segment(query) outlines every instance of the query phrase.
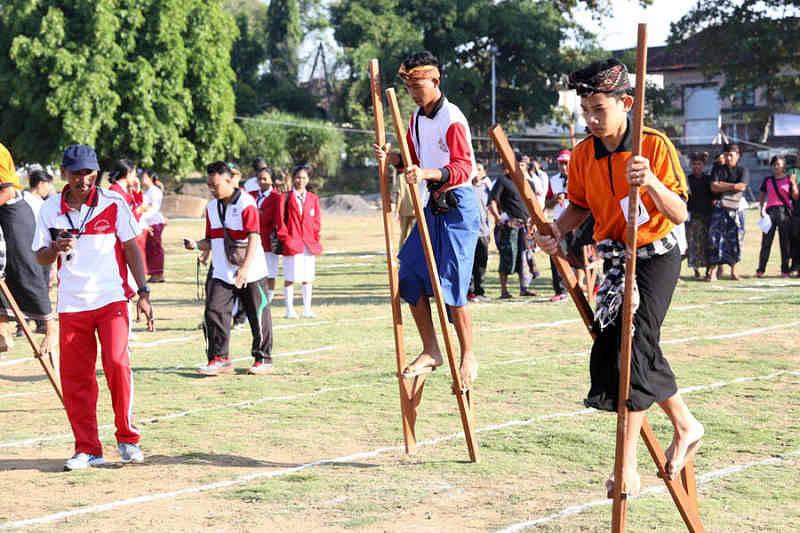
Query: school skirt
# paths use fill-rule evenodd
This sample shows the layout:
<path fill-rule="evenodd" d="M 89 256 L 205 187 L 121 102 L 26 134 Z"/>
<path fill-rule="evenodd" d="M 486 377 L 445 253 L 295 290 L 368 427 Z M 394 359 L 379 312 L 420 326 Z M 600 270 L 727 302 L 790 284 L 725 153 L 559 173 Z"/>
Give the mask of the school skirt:
<path fill-rule="evenodd" d="M 654 402 L 659 403 L 676 394 L 678 389 L 675 377 L 659 346 L 661 326 L 668 310 L 681 268 L 681 255 L 677 246 L 665 254 L 654 256 L 650 259 L 637 261 L 636 275 L 640 298 L 639 308 L 634 316 L 634 333 L 632 344 L 630 389 L 628 408 L 634 411 L 647 410 Z M 598 335 L 592 348 L 590 363 L 591 387 L 584 404 L 588 407 L 609 411 L 617 411 L 622 311 L 616 320 L 601 332 L 596 328 Z"/>
<path fill-rule="evenodd" d="M 480 212 L 476 197 L 472 187 L 460 187 L 452 190 L 458 200 L 458 206 L 441 215 L 434 215 L 429 206 L 425 207 L 424 211 L 445 303 L 450 306 L 459 307 L 466 305 L 475 252 L 480 228 Z M 416 305 L 421 296 L 433 296 L 433 291 L 417 225 L 415 225 L 400 251 L 398 257 L 400 263 L 399 274 L 399 295 L 408 303 Z"/>

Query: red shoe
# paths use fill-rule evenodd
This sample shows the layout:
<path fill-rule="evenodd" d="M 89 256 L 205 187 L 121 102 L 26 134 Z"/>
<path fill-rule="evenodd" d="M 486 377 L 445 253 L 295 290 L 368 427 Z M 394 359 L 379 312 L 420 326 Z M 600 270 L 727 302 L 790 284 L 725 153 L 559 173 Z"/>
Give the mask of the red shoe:
<path fill-rule="evenodd" d="M 566 300 L 567 296 L 565 293 L 558 293 L 551 297 L 549 301 L 553 303 L 560 302 Z"/>
<path fill-rule="evenodd" d="M 765 276 L 765 272 L 763 271 L 756 271 L 756 277 L 759 278 L 763 278 Z"/>

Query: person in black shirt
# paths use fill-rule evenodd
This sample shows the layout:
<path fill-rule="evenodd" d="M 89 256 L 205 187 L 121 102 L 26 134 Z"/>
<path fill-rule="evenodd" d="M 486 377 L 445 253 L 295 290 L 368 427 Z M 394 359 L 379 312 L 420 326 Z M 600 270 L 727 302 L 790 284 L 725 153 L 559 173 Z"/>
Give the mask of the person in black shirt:
<path fill-rule="evenodd" d="M 499 273 L 501 288 L 501 299 L 513 298 L 507 287 L 508 274 L 515 273 L 519 274 L 520 296 L 531 296 L 536 295 L 527 290 L 524 277 L 522 253 L 526 246 L 525 229 L 526 222 L 529 216 L 517 188 L 508 176 L 502 175 L 496 181 L 489 196 L 489 211 L 494 220 L 495 226 L 495 239 L 500 256 Z"/>
<path fill-rule="evenodd" d="M 708 281 L 716 281 L 717 271 L 724 263 L 731 266 L 731 279 L 736 280 L 740 279 L 736 272 L 735 267 L 741 260 L 741 246 L 739 233 L 744 229 L 743 224 L 738 212 L 738 208 L 749 180 L 749 175 L 746 169 L 737 166 L 740 156 L 740 147 L 735 144 L 729 144 L 724 147 L 725 165 L 715 165 L 711 177 L 711 192 L 716 195 L 712 212 L 709 231 L 708 261 L 711 268 Z"/>
<path fill-rule="evenodd" d="M 688 176 L 689 196 L 687 207 L 689 212 L 689 219 L 686 224 L 688 247 L 688 264 L 694 271 L 694 278 L 701 278 L 700 268 L 706 267 L 706 278 L 710 277 L 710 266 L 707 259 L 707 248 L 710 223 L 714 197 L 711 191 L 711 176 L 703 170 L 708 156 L 708 152 L 695 152 L 690 155 L 692 173 Z"/>

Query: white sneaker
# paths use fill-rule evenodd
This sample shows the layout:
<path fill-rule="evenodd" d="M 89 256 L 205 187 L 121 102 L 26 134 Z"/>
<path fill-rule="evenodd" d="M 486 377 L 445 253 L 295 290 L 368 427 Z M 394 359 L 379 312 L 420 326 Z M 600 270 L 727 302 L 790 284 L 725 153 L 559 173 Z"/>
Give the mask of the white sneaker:
<path fill-rule="evenodd" d="M 285 318 L 290 319 L 296 319 L 299 317 L 294 309 L 287 309 L 286 313 L 285 314 Z"/>
<path fill-rule="evenodd" d="M 123 463 L 133 463 L 140 464 L 144 462 L 144 456 L 142 450 L 137 444 L 129 443 L 119 443 L 117 448 Z"/>
<path fill-rule="evenodd" d="M 85 469 L 91 467 L 99 466 L 105 464 L 105 461 L 103 457 L 85 453 L 77 453 L 65 462 L 64 467 L 64 471 L 69 471 Z"/>
<path fill-rule="evenodd" d="M 310 310 L 304 310 L 303 315 L 301 315 L 305 318 L 314 318 L 315 316 L 315 314 Z"/>
<path fill-rule="evenodd" d="M 235 371 L 231 362 L 228 358 L 223 358 L 218 356 L 208 363 L 208 364 L 198 368 L 197 372 L 203 375 L 213 376 L 221 374 L 230 374 Z"/>
<path fill-rule="evenodd" d="M 261 375 L 268 374 L 273 370 L 273 365 L 271 360 L 264 360 L 260 361 L 256 361 L 248 370 L 248 374 L 255 375 Z"/>

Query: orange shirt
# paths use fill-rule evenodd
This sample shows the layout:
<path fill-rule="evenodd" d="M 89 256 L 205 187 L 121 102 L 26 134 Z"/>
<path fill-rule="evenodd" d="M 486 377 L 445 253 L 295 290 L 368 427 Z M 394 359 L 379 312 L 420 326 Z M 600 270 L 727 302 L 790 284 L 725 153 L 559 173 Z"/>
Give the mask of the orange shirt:
<path fill-rule="evenodd" d="M 612 153 L 608 152 L 598 137 L 591 135 L 579 143 L 573 150 L 569 166 L 567 192 L 568 200 L 580 207 L 590 210 L 595 219 L 594 240 L 599 241 L 609 239 L 624 242 L 626 238 L 627 212 L 623 212 L 620 202 L 629 195 L 629 187 L 626 177 L 627 161 L 632 157 L 629 121 L 627 131 L 619 147 Z M 642 156 L 649 160 L 653 172 L 666 187 L 681 196 L 685 201 L 688 197 L 686 181 L 675 147 L 664 133 L 645 127 L 642 136 Z M 649 219 L 638 227 L 637 248 L 665 237 L 675 226 L 666 216 L 659 212 L 653 200 L 647 192 L 641 192 L 641 204 L 647 211 Z"/>

